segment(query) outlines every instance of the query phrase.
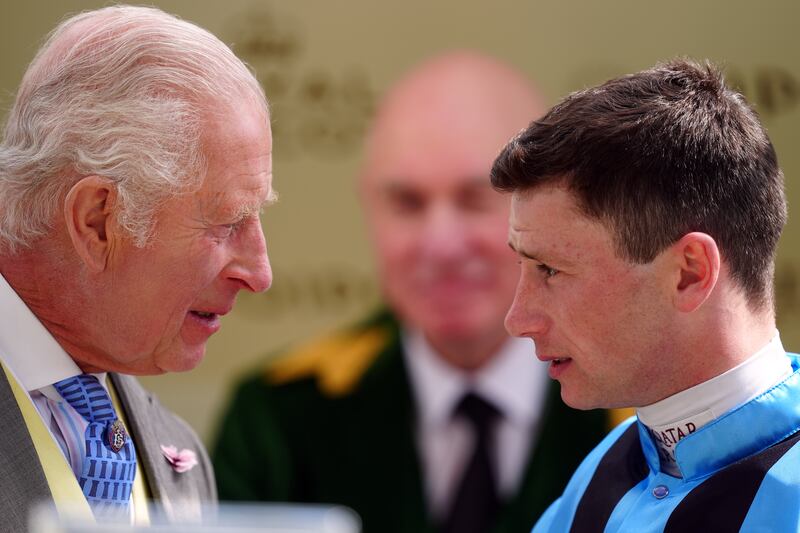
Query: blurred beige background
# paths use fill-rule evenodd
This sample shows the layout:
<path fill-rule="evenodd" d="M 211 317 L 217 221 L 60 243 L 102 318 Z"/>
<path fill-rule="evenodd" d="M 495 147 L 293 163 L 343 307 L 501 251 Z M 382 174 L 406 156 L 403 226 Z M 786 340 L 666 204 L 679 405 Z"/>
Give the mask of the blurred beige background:
<path fill-rule="evenodd" d="M 147 387 L 156 391 L 164 403 L 186 418 L 208 443 L 232 381 L 243 372 L 260 365 L 269 353 L 354 320 L 378 303 L 379 295 L 353 184 L 361 153 L 360 140 L 379 94 L 406 69 L 432 54 L 455 48 L 476 48 L 508 61 L 536 80 L 551 104 L 568 92 L 676 55 L 709 58 L 726 65 L 728 76 L 756 105 L 776 147 L 787 181 L 791 217 L 781 244 L 778 265 L 778 319 L 786 349 L 800 351 L 800 219 L 793 216 L 800 203 L 800 154 L 794 146 L 800 137 L 800 37 L 796 34 L 800 4 L 792 0 L 755 2 L 737 0 L 648 2 L 628 0 L 612 2 L 534 2 L 529 0 L 377 2 L 373 0 L 293 0 L 153 1 L 154 5 L 202 25 L 219 36 L 254 67 L 272 103 L 275 138 L 275 183 L 282 200 L 264 214 L 263 222 L 275 276 L 272 290 L 262 295 L 242 294 L 233 313 L 226 318 L 222 331 L 211 340 L 205 361 L 192 373 L 143 378 Z M 109 4 L 101 1 L 0 0 L 0 117 L 4 117 L 25 68 L 45 34 L 66 14 Z"/>

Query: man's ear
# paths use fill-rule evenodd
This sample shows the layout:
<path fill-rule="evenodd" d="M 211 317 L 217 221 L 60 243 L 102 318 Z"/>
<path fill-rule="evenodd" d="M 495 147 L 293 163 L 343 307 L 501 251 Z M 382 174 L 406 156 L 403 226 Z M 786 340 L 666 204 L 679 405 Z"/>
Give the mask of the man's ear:
<path fill-rule="evenodd" d="M 701 306 L 711 294 L 716 284 L 720 271 L 720 254 L 716 243 L 712 237 L 707 234 L 699 232 L 693 232 L 685 235 L 669 248 L 675 261 L 676 283 L 673 288 L 675 305 L 681 312 L 692 312 Z"/>
<path fill-rule="evenodd" d="M 113 217 L 113 212 L 117 197 L 116 187 L 110 180 L 95 175 L 85 177 L 74 184 L 66 196 L 64 206 L 66 228 L 76 253 L 92 272 L 100 272 L 105 269 L 114 239 L 116 228 Z"/>

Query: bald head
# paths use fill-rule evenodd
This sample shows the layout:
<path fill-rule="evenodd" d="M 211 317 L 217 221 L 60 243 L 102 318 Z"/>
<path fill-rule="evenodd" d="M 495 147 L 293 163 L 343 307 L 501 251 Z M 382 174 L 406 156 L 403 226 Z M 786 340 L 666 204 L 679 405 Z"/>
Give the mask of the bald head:
<path fill-rule="evenodd" d="M 368 139 L 363 177 L 368 178 L 392 166 L 394 160 L 406 160 L 413 151 L 423 148 L 429 151 L 445 150 L 446 154 L 460 144 L 471 147 L 484 146 L 492 150 L 491 160 L 511 136 L 526 126 L 544 111 L 543 100 L 530 81 L 508 66 L 490 57 L 472 52 L 457 52 L 435 57 L 427 61 L 409 73 L 392 87 L 381 101 Z"/>
<path fill-rule="evenodd" d="M 515 260 L 507 247 L 508 200 L 492 190 L 488 179 L 491 163 L 508 140 L 544 110 L 539 94 L 522 75 L 494 59 L 471 52 L 459 52 L 437 57 L 422 64 L 394 85 L 381 102 L 368 138 L 361 178 L 361 191 L 375 246 L 384 291 L 389 302 L 407 325 L 421 332 L 448 362 L 470 371 L 483 365 L 506 338 L 502 320 L 511 302 L 517 276 Z"/>

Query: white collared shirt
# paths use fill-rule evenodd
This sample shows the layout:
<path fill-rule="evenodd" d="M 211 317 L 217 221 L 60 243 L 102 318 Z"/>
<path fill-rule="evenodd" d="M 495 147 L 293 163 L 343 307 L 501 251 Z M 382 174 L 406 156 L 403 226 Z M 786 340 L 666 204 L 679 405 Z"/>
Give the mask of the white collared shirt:
<path fill-rule="evenodd" d="M 85 453 L 83 435 L 88 423 L 56 390 L 53 383 L 81 374 L 81 370 L 22 300 L 4 278 L 0 274 L 0 358 L 32 401 L 43 421 L 78 479 L 81 475 Z M 98 382 L 107 390 L 106 373 L 97 373 Z M 69 434 L 77 434 L 78 438 L 64 438 Z"/>
<path fill-rule="evenodd" d="M 468 391 L 473 391 L 497 407 L 502 414 L 497 426 L 494 464 L 498 479 L 498 491 L 502 498 L 512 495 L 521 482 L 541 416 L 548 388 L 547 365 L 537 360 L 530 339 L 509 338 L 490 362 L 476 373 L 470 374 L 454 367 L 437 354 L 420 333 L 406 331 L 402 338 L 410 382 L 418 410 L 416 434 L 416 441 L 420 454 L 428 505 L 434 517 L 441 518 L 446 514 L 453 499 L 465 467 L 472 453 L 475 438 L 467 422 L 452 415 L 455 406 Z"/>
<path fill-rule="evenodd" d="M 82 373 L 80 369 L 46 329 L 8 283 L 0 274 L 0 356 L 5 364 L 10 368 L 24 390 L 28 392 L 49 386 L 58 381 Z M 55 389 L 50 387 L 58 395 Z"/>

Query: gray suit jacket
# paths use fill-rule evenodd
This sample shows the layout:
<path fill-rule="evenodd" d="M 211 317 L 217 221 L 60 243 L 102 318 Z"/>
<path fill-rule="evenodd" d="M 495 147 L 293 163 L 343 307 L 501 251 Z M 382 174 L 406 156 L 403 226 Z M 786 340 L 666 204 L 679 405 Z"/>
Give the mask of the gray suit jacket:
<path fill-rule="evenodd" d="M 134 440 L 136 451 L 152 498 L 161 504 L 170 520 L 195 519 L 199 517 L 201 504 L 215 504 L 217 497 L 213 471 L 207 455 L 197 436 L 185 422 L 161 406 L 155 397 L 143 389 L 135 378 L 123 375 L 109 374 L 124 410 L 129 432 Z M 4 373 L 0 371 L 0 532 L 25 532 L 31 506 L 39 501 L 52 498 L 45 476 L 26 426 Z M 191 449 L 197 453 L 199 464 L 188 472 L 177 474 L 163 456 L 160 448 L 162 444 Z"/>

